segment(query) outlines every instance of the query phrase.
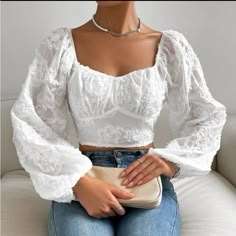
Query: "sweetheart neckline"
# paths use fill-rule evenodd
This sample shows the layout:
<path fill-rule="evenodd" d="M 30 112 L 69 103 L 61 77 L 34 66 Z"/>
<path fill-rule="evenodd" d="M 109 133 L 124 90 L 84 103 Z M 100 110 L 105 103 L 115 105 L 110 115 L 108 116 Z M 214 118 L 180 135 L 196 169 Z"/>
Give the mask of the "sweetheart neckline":
<path fill-rule="evenodd" d="M 155 56 L 155 61 L 154 65 L 147 67 L 142 68 L 131 71 L 123 75 L 117 76 L 111 75 L 104 72 L 99 71 L 92 68 L 79 62 L 79 61 L 76 54 L 75 46 L 72 34 L 72 29 L 68 28 L 66 28 L 68 31 L 70 40 L 72 47 L 73 54 L 74 60 L 77 66 L 88 70 L 93 73 L 95 73 L 104 77 L 104 76 L 110 78 L 116 79 L 120 79 L 128 77 L 133 75 L 137 73 L 143 72 L 155 69 L 157 67 L 159 60 L 160 62 L 162 51 L 163 43 L 165 36 L 165 32 L 168 30 L 161 31 L 162 35 L 159 43 L 158 44 L 158 48 L 157 52 Z"/>

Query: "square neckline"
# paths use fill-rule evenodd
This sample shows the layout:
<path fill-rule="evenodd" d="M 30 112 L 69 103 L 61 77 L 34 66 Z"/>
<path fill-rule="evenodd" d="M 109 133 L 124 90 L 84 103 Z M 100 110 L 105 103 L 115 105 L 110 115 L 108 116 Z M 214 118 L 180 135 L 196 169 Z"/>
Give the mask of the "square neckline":
<path fill-rule="evenodd" d="M 159 61 L 161 57 L 161 55 L 160 55 L 162 51 L 163 43 L 165 35 L 165 31 L 161 31 L 161 36 L 160 40 L 158 44 L 158 49 L 155 55 L 155 61 L 153 65 L 151 66 L 146 67 L 134 70 L 127 73 L 123 75 L 117 76 L 111 75 L 104 72 L 99 71 L 91 68 L 90 66 L 84 65 L 81 63 L 80 62 L 77 57 L 76 52 L 74 40 L 72 34 L 72 29 L 68 28 L 67 28 L 69 35 L 70 40 L 72 47 L 72 51 L 74 59 L 75 62 L 77 66 L 89 71 L 93 73 L 95 73 L 101 76 L 109 77 L 115 79 L 120 79 L 125 78 L 131 76 L 136 73 L 143 72 L 150 70 L 154 70 L 158 64 Z"/>

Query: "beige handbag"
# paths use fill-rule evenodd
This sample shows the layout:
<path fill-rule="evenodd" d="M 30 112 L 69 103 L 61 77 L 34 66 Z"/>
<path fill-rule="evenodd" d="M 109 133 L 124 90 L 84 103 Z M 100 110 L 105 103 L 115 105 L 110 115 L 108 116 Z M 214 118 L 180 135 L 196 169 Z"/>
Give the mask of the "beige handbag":
<path fill-rule="evenodd" d="M 94 166 L 85 174 L 91 177 L 96 178 L 105 182 L 109 184 L 111 184 L 128 192 L 136 195 L 132 198 L 127 200 L 125 199 L 118 199 L 121 205 L 129 207 L 142 208 L 147 208 L 145 209 L 154 208 L 160 205 L 162 196 L 162 186 L 161 177 L 159 176 L 144 184 L 137 186 L 132 187 L 134 188 L 127 188 L 119 183 L 124 179 L 119 177 L 120 173 L 126 168 L 107 167 L 99 166 Z"/>

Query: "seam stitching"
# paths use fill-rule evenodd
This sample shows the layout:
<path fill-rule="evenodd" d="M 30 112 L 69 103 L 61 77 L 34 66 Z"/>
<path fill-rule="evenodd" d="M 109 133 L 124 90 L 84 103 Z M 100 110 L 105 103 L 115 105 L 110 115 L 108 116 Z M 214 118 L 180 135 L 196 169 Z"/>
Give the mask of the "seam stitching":
<path fill-rule="evenodd" d="M 56 226 L 55 222 L 54 213 L 54 203 L 53 201 L 52 210 L 53 224 L 54 224 L 55 234 L 57 236 Z"/>
<path fill-rule="evenodd" d="M 174 221 L 172 226 L 171 235 L 172 236 L 173 236 L 175 223 L 176 223 L 177 213 L 177 206 L 178 202 L 176 202 L 175 215 Z"/>

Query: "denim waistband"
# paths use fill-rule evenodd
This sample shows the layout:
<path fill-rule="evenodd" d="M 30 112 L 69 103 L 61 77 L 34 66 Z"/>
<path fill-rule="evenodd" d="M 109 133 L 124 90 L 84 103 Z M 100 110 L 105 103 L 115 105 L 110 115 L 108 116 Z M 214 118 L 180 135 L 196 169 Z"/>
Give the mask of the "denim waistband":
<path fill-rule="evenodd" d="M 142 155 L 148 152 L 148 149 L 132 149 L 134 150 L 128 149 L 116 149 L 112 150 L 98 150 L 82 151 L 82 154 L 84 154 L 89 157 L 98 156 L 112 156 L 121 157 L 127 155 L 135 155 L 137 156 Z"/>
<path fill-rule="evenodd" d="M 82 151 L 82 155 L 83 154 L 89 157 L 94 165 L 100 165 L 114 167 L 125 167 L 133 161 L 139 158 L 143 155 L 147 153 L 149 151 L 146 149 L 138 149 L 134 150 L 126 149 L 117 149 L 113 150 L 104 150 L 86 151 Z"/>
<path fill-rule="evenodd" d="M 129 164 L 142 156 L 148 152 L 148 149 L 132 149 L 134 150 L 128 149 L 115 149 L 113 150 L 102 150 L 86 151 L 82 151 L 80 152 L 88 157 L 89 157 L 93 164 L 93 165 L 102 166 L 113 167 L 122 168 L 126 168 Z M 169 177 L 162 174 L 161 173 L 161 177 L 169 179 Z"/>

